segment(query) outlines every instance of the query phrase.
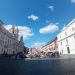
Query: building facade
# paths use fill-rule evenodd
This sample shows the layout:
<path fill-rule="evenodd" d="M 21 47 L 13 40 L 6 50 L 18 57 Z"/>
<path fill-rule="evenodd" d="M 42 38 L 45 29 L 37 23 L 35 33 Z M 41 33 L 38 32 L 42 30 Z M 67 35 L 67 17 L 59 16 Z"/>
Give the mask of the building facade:
<path fill-rule="evenodd" d="M 43 46 L 41 49 L 41 51 L 46 52 L 44 53 L 50 52 L 54 52 L 58 51 L 57 38 L 57 37 L 51 41 L 46 44 L 48 45 Z"/>
<path fill-rule="evenodd" d="M 58 40 L 58 49 L 60 53 L 65 54 L 75 54 L 75 19 L 73 20 L 69 23 L 69 24 L 65 26 L 57 36 Z"/>
<path fill-rule="evenodd" d="M 5 29 L 3 25 L 5 24 L 0 20 L 0 54 L 6 53 L 9 54 L 16 54 L 18 52 L 23 51 L 24 44 L 20 41 L 19 42 L 18 38 L 19 34 L 18 36 L 19 31 L 17 27 L 13 26 L 12 27 L 9 31 Z M 19 48 L 19 46 L 20 46 L 20 47 Z"/>

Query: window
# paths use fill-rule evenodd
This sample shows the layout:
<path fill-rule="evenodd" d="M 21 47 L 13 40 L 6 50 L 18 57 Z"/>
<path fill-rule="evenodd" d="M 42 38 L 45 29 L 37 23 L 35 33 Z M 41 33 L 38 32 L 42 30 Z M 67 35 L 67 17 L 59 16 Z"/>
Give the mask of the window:
<path fill-rule="evenodd" d="M 63 51 L 62 49 L 62 53 L 63 55 Z"/>
<path fill-rule="evenodd" d="M 75 27 L 72 27 L 72 31 L 74 31 L 75 29 Z"/>
<path fill-rule="evenodd" d="M 61 39 L 61 36 L 60 37 Z"/>
<path fill-rule="evenodd" d="M 68 40 L 66 39 L 67 44 L 68 44 Z"/>
<path fill-rule="evenodd" d="M 61 44 L 62 46 L 62 41 Z"/>
<path fill-rule="evenodd" d="M 66 35 L 67 35 L 66 31 L 65 34 Z"/>
<path fill-rule="evenodd" d="M 75 40 L 75 35 L 74 38 Z"/>

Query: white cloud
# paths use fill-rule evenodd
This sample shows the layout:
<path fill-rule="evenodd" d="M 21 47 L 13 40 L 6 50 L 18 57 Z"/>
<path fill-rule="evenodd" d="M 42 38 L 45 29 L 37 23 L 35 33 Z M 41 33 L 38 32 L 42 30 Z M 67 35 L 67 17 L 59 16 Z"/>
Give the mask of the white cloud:
<path fill-rule="evenodd" d="M 54 6 L 49 5 L 51 6 L 47 7 L 52 11 L 54 10 Z"/>
<path fill-rule="evenodd" d="M 60 23 L 57 22 L 54 24 L 58 25 Z"/>
<path fill-rule="evenodd" d="M 23 35 L 24 40 L 26 40 L 33 36 L 34 34 L 32 31 L 32 29 L 26 26 L 18 26 L 19 32 L 19 38 Z M 11 29 L 12 25 L 7 25 L 5 26 L 4 26 L 7 30 Z"/>
<path fill-rule="evenodd" d="M 50 24 L 49 25 L 44 27 L 39 30 L 39 31 L 41 34 L 45 34 L 52 33 L 58 30 L 59 28 L 57 25 L 57 23 L 54 24 L 52 23 Z"/>
<path fill-rule="evenodd" d="M 72 3 L 75 3 L 75 0 L 71 0 Z"/>
<path fill-rule="evenodd" d="M 26 26 L 18 26 L 19 30 L 19 35 L 23 35 L 24 39 L 24 40 L 28 39 L 34 35 L 34 32 L 33 34 L 32 29 Z"/>
<path fill-rule="evenodd" d="M 7 30 L 11 29 L 12 25 L 4 25 L 4 26 Z"/>
<path fill-rule="evenodd" d="M 36 42 L 34 43 L 33 43 L 32 47 L 37 48 L 39 48 L 43 46 L 44 44 L 45 46 L 45 42 L 41 43 L 40 42 Z"/>
<path fill-rule="evenodd" d="M 32 14 L 33 15 L 28 16 L 28 19 L 32 19 L 34 21 L 38 19 L 39 19 L 39 17 Z"/>
<path fill-rule="evenodd" d="M 49 20 L 46 20 L 46 23 L 49 23 Z"/>

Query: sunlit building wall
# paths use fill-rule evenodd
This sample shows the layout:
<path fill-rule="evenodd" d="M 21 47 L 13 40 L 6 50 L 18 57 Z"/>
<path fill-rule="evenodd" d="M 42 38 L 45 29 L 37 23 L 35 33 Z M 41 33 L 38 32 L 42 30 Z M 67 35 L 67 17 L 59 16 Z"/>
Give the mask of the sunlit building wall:
<path fill-rule="evenodd" d="M 57 36 L 58 40 L 58 49 L 61 54 L 75 54 L 75 19 L 73 19 L 70 23 L 65 26 Z"/>
<path fill-rule="evenodd" d="M 15 26 L 12 26 L 12 30 L 11 28 L 9 31 L 5 29 L 3 25 L 5 24 L 0 20 L 0 54 L 7 53 L 8 54 L 12 54 L 20 52 L 24 50 L 24 45 L 23 41 L 19 41 L 18 38 L 18 28 L 15 28 Z M 12 32 L 10 32 L 11 29 Z"/>
<path fill-rule="evenodd" d="M 58 51 L 57 38 L 58 37 L 55 38 L 47 43 L 46 45 L 41 48 L 41 52 L 42 51 L 46 53 L 50 52 L 54 52 Z"/>

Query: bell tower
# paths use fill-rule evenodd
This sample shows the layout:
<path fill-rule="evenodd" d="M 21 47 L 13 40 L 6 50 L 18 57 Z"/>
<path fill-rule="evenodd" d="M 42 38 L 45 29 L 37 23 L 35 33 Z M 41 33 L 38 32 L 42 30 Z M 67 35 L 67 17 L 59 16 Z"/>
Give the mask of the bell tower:
<path fill-rule="evenodd" d="M 20 38 L 20 41 L 23 42 L 23 34 Z"/>
<path fill-rule="evenodd" d="M 14 34 L 14 36 L 17 40 L 19 36 L 19 31 L 18 27 L 15 27 Z"/>
<path fill-rule="evenodd" d="M 13 25 L 12 28 L 12 34 L 15 39 L 18 39 L 19 35 L 19 30 L 17 26 Z"/>
<path fill-rule="evenodd" d="M 0 20 L 0 30 L 1 28 L 1 27 L 4 23 L 3 24 L 2 20 Z"/>

